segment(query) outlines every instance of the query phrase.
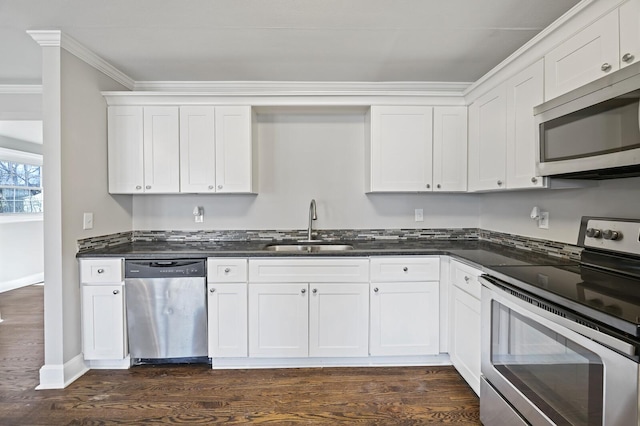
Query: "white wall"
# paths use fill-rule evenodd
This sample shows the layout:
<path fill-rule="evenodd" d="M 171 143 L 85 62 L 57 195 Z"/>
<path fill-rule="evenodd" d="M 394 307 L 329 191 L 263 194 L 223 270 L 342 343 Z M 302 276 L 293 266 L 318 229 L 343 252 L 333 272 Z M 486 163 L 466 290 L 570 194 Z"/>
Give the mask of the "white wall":
<path fill-rule="evenodd" d="M 38 120 L 42 119 L 42 95 L 39 93 L 0 93 L 0 120 Z"/>
<path fill-rule="evenodd" d="M 479 197 L 472 194 L 364 194 L 364 113 L 309 113 L 271 113 L 258 115 L 259 182 L 258 195 L 133 195 L 134 217 L 134 229 L 141 230 L 250 229 L 306 229 L 308 224 L 308 206 L 313 197 L 317 202 L 318 219 L 313 225 L 317 229 L 420 228 L 455 227 L 478 227 Z M 192 212 L 195 205 L 205 207 L 204 224 L 195 224 Z M 424 208 L 424 222 L 414 222 L 414 208 Z"/>
<path fill-rule="evenodd" d="M 640 178 L 627 178 L 601 181 L 590 181 L 591 187 L 576 189 L 550 190 L 537 190 L 501 193 L 484 194 L 481 199 L 480 220 L 480 227 L 487 229 L 562 242 L 576 244 L 581 216 L 595 216 L 633 218 L 640 218 L 640 200 L 638 188 L 640 188 Z M 536 222 L 530 219 L 529 215 L 532 208 L 537 205 L 541 210 L 550 212 L 549 230 L 538 229 Z"/>
<path fill-rule="evenodd" d="M 45 364 L 40 371 L 40 388 L 63 387 L 82 373 L 80 308 L 78 266 L 76 256 L 78 239 L 130 230 L 132 222 L 131 197 L 112 197 L 107 192 L 107 122 L 106 104 L 100 92 L 104 90 L 126 90 L 124 87 L 59 47 L 43 47 L 43 90 L 45 221 Z M 86 231 L 82 229 L 82 212 L 94 212 L 94 229 Z"/>

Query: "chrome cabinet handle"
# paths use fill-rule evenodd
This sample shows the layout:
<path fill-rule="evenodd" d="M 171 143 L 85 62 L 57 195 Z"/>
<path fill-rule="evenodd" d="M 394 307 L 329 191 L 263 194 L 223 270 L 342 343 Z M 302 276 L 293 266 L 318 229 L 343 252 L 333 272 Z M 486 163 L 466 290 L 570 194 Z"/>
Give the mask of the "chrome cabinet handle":
<path fill-rule="evenodd" d="M 630 53 L 625 53 L 621 58 L 623 62 L 627 63 L 633 61 L 634 57 L 635 56 Z"/>
<path fill-rule="evenodd" d="M 151 187 L 152 186 L 148 185 L 144 188 L 149 189 L 151 189 Z"/>
<path fill-rule="evenodd" d="M 143 189 L 142 188 L 142 186 L 140 185 L 138 185 L 134 188 L 137 190 Z"/>
<path fill-rule="evenodd" d="M 406 272 L 408 272 L 408 267 L 404 266 L 406 267 L 403 267 L 403 271 Z"/>
<path fill-rule="evenodd" d="M 317 293 L 317 289 L 315 287 L 312 291 L 312 293 L 316 294 Z"/>
<path fill-rule="evenodd" d="M 503 183 L 502 180 L 498 180 L 497 183 L 498 186 L 502 186 Z"/>
<path fill-rule="evenodd" d="M 609 63 L 605 63 L 601 66 L 601 70 L 605 72 L 608 72 L 612 67 Z"/>
<path fill-rule="evenodd" d="M 306 293 L 306 289 L 302 288 L 304 289 L 301 289 L 301 293 L 304 294 Z"/>
<path fill-rule="evenodd" d="M 436 186 L 439 190 L 441 188 L 441 184 L 437 184 Z"/>
<path fill-rule="evenodd" d="M 531 180 L 531 182 L 535 184 L 536 182 L 537 184 L 538 179 L 536 177 L 532 177 Z"/>
<path fill-rule="evenodd" d="M 209 185 L 208 188 L 210 190 L 214 189 L 214 186 L 213 185 Z"/>
<path fill-rule="evenodd" d="M 232 270 L 228 267 L 224 269 L 224 273 L 228 274 L 228 273 Z"/>
<path fill-rule="evenodd" d="M 105 272 L 104 269 L 101 268 L 97 270 L 98 275 L 99 274 L 103 274 Z"/>
<path fill-rule="evenodd" d="M 470 279 L 468 276 L 465 276 L 464 278 L 465 282 L 467 282 L 468 283 Z"/>
<path fill-rule="evenodd" d="M 211 288 L 209 291 L 210 293 L 214 293 L 215 292 L 215 288 Z"/>
<path fill-rule="evenodd" d="M 377 293 L 379 292 L 379 290 L 376 286 L 376 288 L 374 288 L 374 292 Z"/>
<path fill-rule="evenodd" d="M 115 295 L 119 294 L 119 290 L 113 290 L 113 294 Z"/>
<path fill-rule="evenodd" d="M 431 187 L 430 184 L 426 184 L 426 188 L 429 189 Z"/>
<path fill-rule="evenodd" d="M 222 189 L 224 187 L 222 185 L 218 185 L 217 187 L 218 189 Z"/>

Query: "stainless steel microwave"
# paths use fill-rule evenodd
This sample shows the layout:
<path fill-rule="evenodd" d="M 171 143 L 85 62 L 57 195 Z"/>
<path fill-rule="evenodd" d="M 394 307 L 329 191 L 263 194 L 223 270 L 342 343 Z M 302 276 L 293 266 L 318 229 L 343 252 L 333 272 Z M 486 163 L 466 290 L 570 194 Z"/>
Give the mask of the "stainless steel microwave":
<path fill-rule="evenodd" d="M 542 104 L 534 108 L 538 146 L 537 170 L 540 176 L 551 176 L 567 178 L 600 179 L 640 176 L 640 61 Z"/>

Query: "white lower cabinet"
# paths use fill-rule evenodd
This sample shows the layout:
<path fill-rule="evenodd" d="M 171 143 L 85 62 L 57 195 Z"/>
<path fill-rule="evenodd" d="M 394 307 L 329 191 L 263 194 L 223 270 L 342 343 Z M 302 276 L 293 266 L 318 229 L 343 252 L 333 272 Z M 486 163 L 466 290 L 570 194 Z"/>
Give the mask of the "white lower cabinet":
<path fill-rule="evenodd" d="M 311 291 L 309 298 L 309 356 L 316 357 L 366 357 L 368 352 L 369 298 L 368 283 L 315 283 L 310 285 Z"/>
<path fill-rule="evenodd" d="M 208 349 L 209 357 L 215 358 L 234 357 L 246 357 L 248 353 L 247 328 L 247 283 L 208 283 Z"/>
<path fill-rule="evenodd" d="M 439 282 L 428 282 L 371 283 L 371 325 L 370 354 L 374 356 L 407 355 L 433 355 L 439 353 Z"/>
<path fill-rule="evenodd" d="M 266 284 L 249 284 L 249 357 L 308 357 L 308 284 L 288 283 L 278 284 L 274 283 Z"/>
<path fill-rule="evenodd" d="M 480 360 L 481 342 L 480 338 L 481 330 L 481 310 L 480 291 L 481 285 L 478 280 L 481 271 L 459 262 L 451 260 L 451 278 L 449 318 L 450 333 L 449 346 L 450 359 L 454 366 L 475 392 L 479 395 L 480 385 Z"/>
<path fill-rule="evenodd" d="M 126 355 L 125 351 L 124 316 L 124 288 L 122 284 L 114 285 L 82 285 L 83 352 L 85 360 L 108 360 L 123 359 Z"/>

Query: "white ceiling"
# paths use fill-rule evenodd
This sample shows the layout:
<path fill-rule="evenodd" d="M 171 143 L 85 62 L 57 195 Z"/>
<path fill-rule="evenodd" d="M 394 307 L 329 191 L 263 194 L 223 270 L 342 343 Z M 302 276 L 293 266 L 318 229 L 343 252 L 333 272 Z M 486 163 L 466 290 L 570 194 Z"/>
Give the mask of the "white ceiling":
<path fill-rule="evenodd" d="M 0 84 L 40 84 L 40 49 L 25 30 L 58 29 L 75 39 L 137 81 L 419 81 L 468 82 L 475 81 L 578 2 L 577 0 L 226 0 L 0 0 Z"/>

